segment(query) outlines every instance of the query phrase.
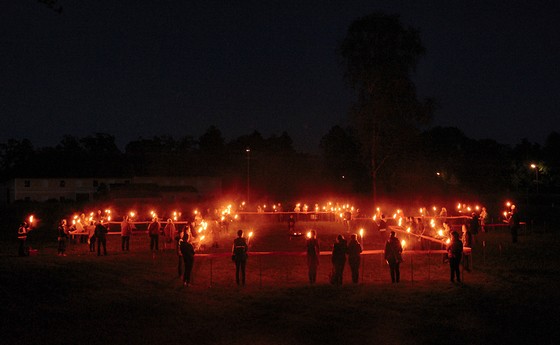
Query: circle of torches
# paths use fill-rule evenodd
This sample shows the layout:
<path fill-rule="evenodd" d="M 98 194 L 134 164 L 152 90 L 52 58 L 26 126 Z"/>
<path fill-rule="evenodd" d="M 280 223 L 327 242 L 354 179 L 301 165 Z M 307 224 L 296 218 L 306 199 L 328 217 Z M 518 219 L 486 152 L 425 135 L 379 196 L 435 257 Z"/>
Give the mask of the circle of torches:
<path fill-rule="evenodd" d="M 444 207 L 433 206 L 429 208 L 423 207 L 417 208 L 417 214 L 412 217 L 406 217 L 402 209 L 397 209 L 393 212 L 382 212 L 382 207 L 376 207 L 371 218 L 375 223 L 380 220 L 383 214 L 389 214 L 395 223 L 407 233 L 413 233 L 408 218 L 420 217 L 431 231 L 433 237 L 445 243 L 450 243 L 450 228 L 443 225 L 442 218 L 448 217 Z M 263 204 L 256 205 L 256 213 L 292 212 L 301 213 L 331 214 L 333 218 L 327 218 L 339 222 L 351 220 L 359 213 L 359 209 L 349 203 L 342 203 L 329 201 L 323 204 L 313 203 L 311 207 L 307 203 L 297 202 L 292 210 L 282 208 L 281 203 Z M 232 203 L 227 203 L 215 210 L 220 223 L 224 224 L 240 220 L 239 213 L 252 213 L 247 204 L 243 201 L 235 208 Z M 96 222 L 113 222 L 114 214 L 111 208 L 105 208 L 104 211 L 90 212 L 87 216 L 75 214 L 72 217 L 72 224 L 90 225 Z M 197 241 L 198 249 L 203 241 L 207 241 L 210 234 L 208 231 L 209 225 L 208 221 L 203 218 L 202 212 L 196 209 L 192 211 L 193 217 L 193 232 L 197 233 L 193 241 Z M 457 202 L 455 209 L 456 213 L 462 216 L 469 217 L 475 212 L 480 213 L 480 205 Z M 168 218 L 175 222 L 180 222 L 182 215 L 181 211 L 174 210 L 168 213 L 162 213 Z M 130 210 L 126 215 L 130 222 L 141 222 L 140 215 L 134 210 Z M 514 207 L 510 202 L 506 202 L 506 209 L 503 214 L 505 220 L 510 216 Z M 148 212 L 150 219 L 160 218 L 157 210 L 152 210 Z M 362 228 L 358 230 L 360 241 L 364 241 L 364 229 Z M 30 227 L 36 220 L 31 214 L 28 219 Z M 248 235 L 248 242 L 253 238 L 255 232 L 251 231 Z M 311 230 L 305 233 L 307 238 L 311 238 Z M 406 241 L 402 240 L 403 249 L 407 245 Z"/>

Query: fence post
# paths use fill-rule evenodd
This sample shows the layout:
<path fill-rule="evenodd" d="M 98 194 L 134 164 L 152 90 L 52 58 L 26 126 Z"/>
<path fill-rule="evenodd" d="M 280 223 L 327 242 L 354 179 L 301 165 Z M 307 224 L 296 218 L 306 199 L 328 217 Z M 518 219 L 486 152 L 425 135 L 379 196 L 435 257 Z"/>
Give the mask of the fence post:
<path fill-rule="evenodd" d="M 414 280 L 414 271 L 413 260 L 413 256 L 411 253 L 411 281 L 413 284 Z"/>
<path fill-rule="evenodd" d="M 430 281 L 431 277 L 430 278 L 431 268 L 431 252 L 429 249 L 428 254 L 428 281 Z"/>
<path fill-rule="evenodd" d="M 366 256 L 364 255 L 362 256 L 361 254 L 361 280 L 363 285 L 364 281 L 364 274 L 365 258 Z"/>
<path fill-rule="evenodd" d="M 214 259 L 210 258 L 210 287 L 212 287 L 213 283 L 213 260 Z"/>
<path fill-rule="evenodd" d="M 463 284 L 465 281 L 464 266 L 464 264 L 462 264 L 461 266 L 460 264 L 461 270 L 461 279 L 463 280 L 461 280 Z M 465 257 L 464 253 L 463 256 L 462 260 L 464 260 L 464 255 Z"/>
<path fill-rule="evenodd" d="M 473 249 L 471 246 L 470 256 L 469 254 L 470 258 L 470 267 L 469 267 L 472 272 L 474 269 L 474 262 Z"/>

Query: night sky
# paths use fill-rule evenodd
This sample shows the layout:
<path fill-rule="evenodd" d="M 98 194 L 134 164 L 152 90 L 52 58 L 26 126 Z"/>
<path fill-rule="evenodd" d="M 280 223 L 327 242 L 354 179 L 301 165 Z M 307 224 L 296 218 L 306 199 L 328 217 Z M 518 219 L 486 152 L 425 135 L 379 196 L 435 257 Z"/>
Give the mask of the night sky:
<path fill-rule="evenodd" d="M 211 125 L 217 126 L 228 140 L 258 130 L 265 137 L 286 132 L 292 137 L 296 150 L 316 153 L 321 138 L 335 125 L 346 125 L 347 113 L 355 93 L 346 85 L 336 49 L 352 20 L 379 10 L 389 14 L 400 14 L 402 23 L 419 29 L 427 53 L 421 60 L 414 78 L 420 97 L 435 97 L 439 105 L 432 125 L 456 126 L 473 139 L 492 138 L 503 144 L 517 144 L 523 138 L 542 144 L 550 131 L 560 131 L 560 1 L 252 1 L 114 1 L 56 1 L 54 8 L 63 7 L 62 14 L 35 0 L 5 0 L 0 11 L 0 140 L 29 138 L 36 147 L 57 145 L 65 134 L 83 137 L 99 132 L 113 134 L 121 148 L 130 141 L 160 135 L 170 135 L 178 139 L 188 135 L 198 138 Z"/>

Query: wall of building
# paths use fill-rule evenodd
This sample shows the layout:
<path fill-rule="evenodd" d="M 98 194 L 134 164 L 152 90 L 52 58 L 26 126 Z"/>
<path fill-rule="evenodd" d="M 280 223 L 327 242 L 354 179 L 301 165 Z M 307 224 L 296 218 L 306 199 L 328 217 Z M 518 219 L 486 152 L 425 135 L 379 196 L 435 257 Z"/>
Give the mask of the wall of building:
<path fill-rule="evenodd" d="M 12 203 L 16 201 L 33 201 L 42 202 L 52 200 L 64 201 L 69 200 L 75 201 L 77 200 L 82 201 L 93 200 L 94 196 L 99 190 L 100 186 L 105 186 L 109 191 L 111 184 L 126 184 L 130 183 L 139 184 L 152 184 L 169 189 L 169 187 L 193 187 L 200 197 L 208 198 L 221 196 L 221 178 L 209 177 L 134 177 L 132 178 L 15 178 L 4 183 L 3 188 L 5 192 L 1 202 L 6 203 Z"/>

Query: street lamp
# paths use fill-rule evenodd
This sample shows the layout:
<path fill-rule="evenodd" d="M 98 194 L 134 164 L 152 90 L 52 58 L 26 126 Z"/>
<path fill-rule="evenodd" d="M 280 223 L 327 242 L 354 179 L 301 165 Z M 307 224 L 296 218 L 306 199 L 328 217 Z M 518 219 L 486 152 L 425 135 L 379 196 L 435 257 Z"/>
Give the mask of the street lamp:
<path fill-rule="evenodd" d="M 251 151 L 249 147 L 247 147 L 245 151 L 246 151 L 247 167 L 247 204 L 249 204 L 250 200 L 250 153 Z"/>
<path fill-rule="evenodd" d="M 537 195 L 539 192 L 539 167 L 535 164 L 534 163 L 530 165 L 531 168 L 535 170 L 536 178 L 536 189 Z"/>

